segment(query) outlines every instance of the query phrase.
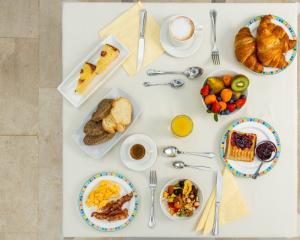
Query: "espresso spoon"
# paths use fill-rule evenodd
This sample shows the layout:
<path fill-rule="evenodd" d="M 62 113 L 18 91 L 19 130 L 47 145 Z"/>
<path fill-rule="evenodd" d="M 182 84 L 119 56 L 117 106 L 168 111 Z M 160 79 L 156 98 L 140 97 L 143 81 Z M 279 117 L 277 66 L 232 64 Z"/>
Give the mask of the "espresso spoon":
<path fill-rule="evenodd" d="M 174 79 L 176 80 L 173 80 L 169 82 L 164 83 L 150 82 L 144 82 L 144 86 L 147 87 L 151 86 L 164 85 L 169 85 L 173 88 L 178 88 L 182 87 L 185 83 L 184 81 L 179 79 Z"/>
<path fill-rule="evenodd" d="M 182 72 L 180 71 L 165 71 L 150 69 L 147 71 L 147 75 L 152 76 L 164 74 L 178 74 L 186 76 L 189 79 L 194 79 L 200 77 L 203 73 L 203 69 L 199 67 L 190 67 L 188 68 Z"/>
<path fill-rule="evenodd" d="M 174 161 L 172 164 L 173 167 L 177 169 L 190 168 L 192 168 L 200 170 L 210 170 L 211 168 L 206 166 L 194 165 L 190 165 L 186 164 L 182 161 Z"/>
<path fill-rule="evenodd" d="M 175 157 L 180 154 L 184 154 L 191 155 L 199 156 L 207 158 L 214 158 L 215 156 L 215 154 L 211 152 L 190 152 L 180 151 L 177 147 L 173 146 L 168 146 L 163 149 L 163 154 L 168 157 Z"/>
<path fill-rule="evenodd" d="M 199 67 L 190 67 L 188 68 L 182 72 L 176 71 L 164 71 L 152 69 L 149 69 L 147 72 L 148 76 L 152 76 L 164 74 L 178 74 L 186 76 L 189 79 L 194 79 L 201 76 L 203 73 L 203 69 Z"/>

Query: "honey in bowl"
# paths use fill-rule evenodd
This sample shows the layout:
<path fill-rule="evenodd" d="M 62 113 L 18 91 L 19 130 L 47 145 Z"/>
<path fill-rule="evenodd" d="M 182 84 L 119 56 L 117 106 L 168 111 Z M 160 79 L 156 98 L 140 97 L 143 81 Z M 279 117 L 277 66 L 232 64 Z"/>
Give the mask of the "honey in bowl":
<path fill-rule="evenodd" d="M 145 147 L 143 145 L 139 144 L 134 144 L 130 149 L 130 153 L 131 157 L 135 160 L 139 160 L 143 159 L 146 153 Z"/>
<path fill-rule="evenodd" d="M 193 128 L 193 122 L 191 118 L 186 115 L 179 115 L 172 119 L 171 128 L 172 132 L 177 136 L 181 137 L 185 137 L 189 135 L 192 132 Z"/>

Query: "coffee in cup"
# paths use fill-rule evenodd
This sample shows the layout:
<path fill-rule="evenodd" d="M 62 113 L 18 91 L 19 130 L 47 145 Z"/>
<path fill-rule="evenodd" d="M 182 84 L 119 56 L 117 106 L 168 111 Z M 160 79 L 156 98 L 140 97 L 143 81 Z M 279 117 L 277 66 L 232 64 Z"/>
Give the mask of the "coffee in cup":
<path fill-rule="evenodd" d="M 169 23 L 169 38 L 171 42 L 174 46 L 180 47 L 185 46 L 189 46 L 192 42 L 195 36 L 196 30 L 197 30 L 195 25 L 192 19 L 186 16 L 174 16 L 170 18 Z"/>
<path fill-rule="evenodd" d="M 131 146 L 130 151 L 129 150 L 131 158 L 135 160 L 139 160 L 143 159 L 146 153 L 146 151 L 145 147 L 141 144 L 133 144 L 135 145 Z"/>

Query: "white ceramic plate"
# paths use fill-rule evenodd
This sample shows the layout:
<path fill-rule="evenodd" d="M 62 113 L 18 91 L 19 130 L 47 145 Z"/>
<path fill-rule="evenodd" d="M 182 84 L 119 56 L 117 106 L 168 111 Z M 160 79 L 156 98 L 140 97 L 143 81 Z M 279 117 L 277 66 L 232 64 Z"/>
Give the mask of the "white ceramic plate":
<path fill-rule="evenodd" d="M 226 147 L 227 142 L 226 142 L 229 131 L 234 130 L 247 133 L 253 133 L 257 135 L 257 143 L 261 142 L 266 140 L 271 141 L 276 145 L 277 149 L 277 153 L 273 161 L 264 163 L 261 168 L 260 173 L 259 171 L 259 176 L 265 174 L 271 170 L 277 162 L 279 158 L 281 149 L 280 140 L 278 135 L 276 131 L 266 122 L 260 119 L 254 118 L 243 118 L 233 122 L 228 128 L 223 136 L 221 140 L 220 149 L 220 154 L 221 158 L 225 161 L 226 166 L 235 174 L 233 175 L 247 177 L 251 178 L 254 173 L 255 173 L 261 162 L 255 157 L 253 162 L 248 162 L 236 161 L 228 159 L 224 159 Z"/>
<path fill-rule="evenodd" d="M 78 108 L 81 105 L 103 84 L 104 84 L 107 79 L 121 66 L 128 56 L 129 54 L 128 50 L 113 36 L 110 36 L 105 39 L 99 44 L 82 60 L 64 80 L 58 87 L 58 90 L 73 106 Z M 119 49 L 120 53 L 117 59 L 114 60 L 107 68 L 107 69 L 93 79 L 85 91 L 83 95 L 75 93 L 77 82 L 80 76 L 80 71 L 85 62 L 89 62 L 96 65 L 102 48 L 105 44 L 109 44 Z"/>
<path fill-rule="evenodd" d="M 126 167 L 132 170 L 139 171 L 143 171 L 149 168 L 153 165 L 156 160 L 157 156 L 157 147 L 155 143 L 149 136 L 142 134 L 134 134 L 125 139 L 121 146 L 120 150 L 120 154 L 121 160 Z M 130 148 L 135 144 L 140 144 L 144 146 L 146 150 L 146 153 L 143 159 L 139 160 L 135 160 L 131 158 L 130 153 Z"/>
<path fill-rule="evenodd" d="M 290 26 L 288 22 L 287 22 L 283 19 L 277 16 L 272 15 L 273 19 L 272 20 L 273 23 L 282 27 L 285 31 L 291 40 L 292 39 L 296 39 L 296 35 L 294 29 Z M 246 25 L 246 27 L 249 27 L 251 33 L 255 38 L 257 33 L 257 29 L 263 16 L 257 16 L 249 21 Z M 264 67 L 262 73 L 260 74 L 267 75 L 273 75 L 278 73 L 284 70 L 286 67 L 279 69 L 280 68 Z M 285 57 L 288 62 L 289 66 L 295 58 L 296 57 L 297 49 L 297 43 L 294 48 L 286 53 Z"/>
<path fill-rule="evenodd" d="M 117 88 L 113 88 L 105 95 L 99 99 L 99 103 L 102 99 L 111 98 L 109 99 L 114 99 L 120 97 L 124 97 L 129 99 L 133 107 L 133 113 L 132 120 L 131 124 L 127 127 L 125 131 L 122 133 L 117 132 L 113 138 L 108 141 L 101 144 L 90 146 L 86 145 L 83 143 L 83 139 L 85 135 L 83 131 L 85 125 L 87 121 L 91 120 L 92 114 L 96 111 L 98 103 L 92 110 L 82 121 L 79 127 L 75 133 L 74 133 L 73 137 L 75 141 L 83 152 L 84 152 L 91 157 L 96 159 L 100 159 L 112 148 L 119 142 L 121 138 L 127 131 L 135 122 L 140 115 L 142 111 L 140 106 L 139 105 L 135 100 L 135 99 L 125 92 Z"/>
<path fill-rule="evenodd" d="M 181 178 L 175 178 L 177 179 L 173 179 L 167 182 L 163 187 L 160 194 L 160 205 L 163 212 L 169 219 L 174 220 L 188 220 L 194 218 L 201 209 L 204 204 L 203 200 L 203 196 L 201 190 L 197 184 L 193 181 L 192 182 L 198 189 L 198 194 L 200 206 L 196 209 L 191 217 L 186 217 L 172 216 L 168 211 L 168 205 L 166 200 L 164 198 L 163 200 L 163 195 L 164 191 L 167 191 L 169 185 L 173 185 L 177 183 L 179 181 L 184 179 Z M 190 178 L 189 180 L 191 181 Z"/>
<path fill-rule="evenodd" d="M 81 190 L 79 196 L 79 207 L 80 213 L 86 223 L 95 229 L 99 231 L 110 232 L 119 230 L 125 227 L 133 220 L 137 213 L 139 202 L 138 196 L 136 191 L 133 185 L 127 178 L 120 174 L 111 172 L 101 172 L 91 177 L 86 181 Z M 97 184 L 103 180 L 109 180 L 119 184 L 121 189 L 120 196 L 123 196 L 133 191 L 133 196 L 131 200 L 123 205 L 123 208 L 127 208 L 129 215 L 127 219 L 116 221 L 110 222 L 103 220 L 99 220 L 91 216 L 92 212 L 96 211 L 96 207 L 87 207 L 85 203 L 90 193 Z"/>
<path fill-rule="evenodd" d="M 169 17 L 162 23 L 160 33 L 160 38 L 161 44 L 165 51 L 170 55 L 179 58 L 185 58 L 190 56 L 196 53 L 200 47 L 202 43 L 203 37 L 203 30 L 195 33 L 195 38 L 191 45 L 187 47 L 176 47 L 171 44 L 169 38 L 168 31 L 168 25 L 170 17 Z"/>

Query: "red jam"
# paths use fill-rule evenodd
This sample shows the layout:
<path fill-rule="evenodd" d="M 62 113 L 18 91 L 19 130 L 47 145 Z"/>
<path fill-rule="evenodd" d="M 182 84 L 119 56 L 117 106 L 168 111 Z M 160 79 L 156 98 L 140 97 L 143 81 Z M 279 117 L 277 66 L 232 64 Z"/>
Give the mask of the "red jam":
<path fill-rule="evenodd" d="M 231 141 L 232 146 L 235 146 L 241 149 L 246 149 L 244 148 L 250 149 L 252 147 L 253 143 L 253 136 L 246 134 L 240 134 L 235 132 L 232 134 Z"/>
<path fill-rule="evenodd" d="M 276 147 L 273 142 L 268 141 L 264 141 L 266 142 L 263 142 L 256 147 L 256 154 L 258 158 L 264 161 L 270 159 L 272 156 L 274 151 L 275 153 L 276 151 Z"/>

